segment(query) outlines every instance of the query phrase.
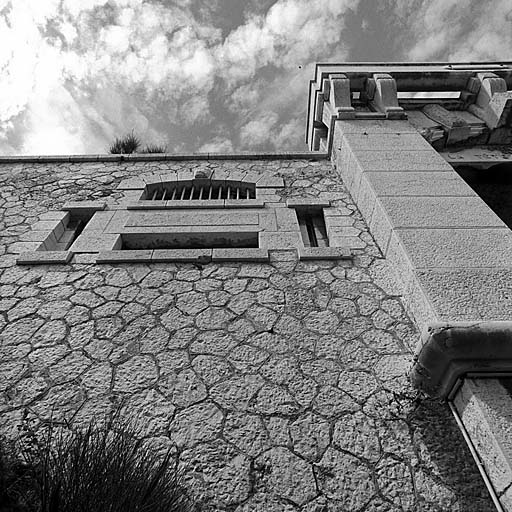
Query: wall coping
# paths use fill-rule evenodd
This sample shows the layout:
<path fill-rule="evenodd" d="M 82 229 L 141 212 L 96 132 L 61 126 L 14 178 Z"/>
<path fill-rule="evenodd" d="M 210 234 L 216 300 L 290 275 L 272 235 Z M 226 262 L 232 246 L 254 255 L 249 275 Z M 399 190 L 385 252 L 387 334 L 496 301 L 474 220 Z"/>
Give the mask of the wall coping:
<path fill-rule="evenodd" d="M 498 373 L 512 373 L 512 321 L 475 321 L 473 322 L 435 322 L 426 326 L 416 349 L 416 354 L 414 364 L 410 376 L 412 384 L 433 398 L 447 399 L 453 392 L 458 380 L 467 374 Z"/>
<path fill-rule="evenodd" d="M 0 156 L 0 164 L 9 163 L 58 163 L 111 162 L 137 162 L 160 161 L 203 160 L 293 160 L 300 159 L 323 160 L 329 159 L 327 152 L 279 152 L 277 153 L 238 153 L 234 154 L 212 153 L 196 153 L 174 154 L 165 153 L 155 154 L 98 154 L 76 155 L 46 155 L 16 156 Z"/>

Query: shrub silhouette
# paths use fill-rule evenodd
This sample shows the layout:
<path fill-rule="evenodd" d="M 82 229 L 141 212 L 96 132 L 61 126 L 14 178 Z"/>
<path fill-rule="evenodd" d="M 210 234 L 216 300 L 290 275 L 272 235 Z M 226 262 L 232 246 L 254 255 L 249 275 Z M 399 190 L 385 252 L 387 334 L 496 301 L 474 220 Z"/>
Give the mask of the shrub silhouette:
<path fill-rule="evenodd" d="M 169 449 L 164 455 L 156 453 L 148 444 L 137 437 L 136 427 L 115 420 L 103 426 L 91 423 L 85 430 L 72 432 L 64 429 L 58 436 L 51 427 L 42 442 L 32 435 L 31 448 L 24 451 L 25 461 L 23 479 L 19 477 L 20 470 L 13 473 L 12 462 L 4 458 L 4 466 L 12 467 L 6 474 L 16 474 L 17 478 L 0 488 L 6 497 L 0 503 L 1 512 L 141 512 L 191 512 L 195 509 L 182 484 L 182 475 Z M 32 496 L 31 500 L 24 499 L 23 496 Z"/>

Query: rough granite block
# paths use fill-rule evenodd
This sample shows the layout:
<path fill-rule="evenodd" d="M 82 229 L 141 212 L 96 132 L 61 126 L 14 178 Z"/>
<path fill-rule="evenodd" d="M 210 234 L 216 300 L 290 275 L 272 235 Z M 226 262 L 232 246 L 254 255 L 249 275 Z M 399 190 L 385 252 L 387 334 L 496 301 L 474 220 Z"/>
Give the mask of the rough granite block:
<path fill-rule="evenodd" d="M 117 250 L 113 251 L 103 251 L 99 253 L 96 259 L 96 263 L 113 263 L 117 262 L 119 263 L 124 262 L 128 263 L 132 262 L 136 263 L 146 262 L 148 263 L 152 261 L 153 250 Z"/>
<path fill-rule="evenodd" d="M 314 198 L 291 198 L 286 201 L 286 206 L 289 208 L 293 208 L 297 209 L 302 208 L 307 209 L 308 207 L 319 208 L 328 208 L 331 206 L 331 202 L 329 200 L 325 200 Z"/>
<path fill-rule="evenodd" d="M 77 238 L 70 248 L 70 251 L 77 253 L 87 253 L 117 250 L 121 248 L 122 241 L 120 235 L 116 234 L 108 234 L 102 233 L 102 234 L 94 232 L 90 234 L 84 233 Z"/>
<path fill-rule="evenodd" d="M 406 133 L 348 133 L 343 135 L 343 143 L 347 144 L 352 150 L 374 151 L 389 150 L 399 150 L 403 149 L 412 150 L 426 150 L 435 151 L 425 139 L 417 132 L 413 133 L 410 132 Z"/>
<path fill-rule="evenodd" d="M 292 231 L 300 231 L 300 229 L 296 212 L 295 209 L 283 208 L 281 209 L 276 209 L 275 212 L 277 222 L 278 230 L 283 232 Z"/>
<path fill-rule="evenodd" d="M 130 178 L 121 181 L 117 188 L 120 190 L 141 190 L 145 188 L 146 184 L 144 181 L 138 178 Z"/>
<path fill-rule="evenodd" d="M 262 176 L 256 183 L 256 188 L 284 188 L 284 181 L 282 178 L 273 176 Z"/>
<path fill-rule="evenodd" d="M 329 238 L 329 242 L 330 246 L 335 247 L 347 247 L 351 249 L 363 249 L 366 247 L 366 243 L 357 236 L 340 236 L 336 235 Z"/>
<path fill-rule="evenodd" d="M 141 200 L 142 195 L 143 191 L 141 190 L 127 190 L 123 192 L 123 196 L 120 202 L 123 206 L 123 208 L 126 203 L 134 203 L 140 200 Z"/>
<path fill-rule="evenodd" d="M 480 197 L 414 197 L 380 197 L 379 202 L 394 227 L 440 227 L 444 228 L 457 227 L 506 227 L 503 222 Z"/>
<path fill-rule="evenodd" d="M 372 212 L 371 217 L 367 220 L 370 231 L 374 239 L 384 255 L 387 250 L 393 228 L 393 226 L 385 211 L 378 199 L 375 202 L 374 208 Z"/>
<path fill-rule="evenodd" d="M 447 268 L 506 267 L 512 268 L 512 232 L 507 228 L 479 228 L 435 229 L 430 228 L 420 229 L 405 229 L 399 228 L 394 231 L 400 239 L 413 265 L 417 268 Z"/>
<path fill-rule="evenodd" d="M 455 171 L 449 172 L 441 172 L 437 171 L 427 172 L 406 171 L 386 172 L 375 172 L 371 171 L 364 174 L 366 178 L 371 184 L 377 196 L 397 196 L 401 197 L 410 196 L 451 196 L 476 197 L 477 195 L 473 190 Z"/>
<path fill-rule="evenodd" d="M 60 219 L 55 219 L 51 220 L 41 220 L 37 222 L 31 226 L 31 230 L 36 231 L 53 231 L 57 238 L 61 236 L 64 230 L 64 225 Z"/>
<path fill-rule="evenodd" d="M 352 258 L 351 252 L 348 247 L 299 247 L 298 250 L 299 259 L 304 260 L 308 260 L 325 259 L 329 260 L 350 259 Z"/>
<path fill-rule="evenodd" d="M 258 213 L 245 211 L 239 212 L 235 215 L 231 212 L 215 210 L 211 211 L 194 210 L 186 211 L 170 211 L 157 211 L 149 213 L 143 212 L 133 212 L 126 225 L 128 227 L 135 226 L 133 227 L 180 226 L 191 226 L 202 227 L 207 231 L 209 226 L 231 226 L 258 225 Z"/>
<path fill-rule="evenodd" d="M 265 231 L 278 231 L 277 225 L 276 210 L 268 208 L 259 213 L 259 228 Z"/>
<path fill-rule="evenodd" d="M 177 176 L 177 181 L 191 181 L 194 179 L 195 173 L 193 170 L 187 169 L 182 169 L 184 170 L 179 170 Z"/>
<path fill-rule="evenodd" d="M 96 212 L 85 226 L 83 232 L 103 232 L 107 227 L 116 212 L 112 211 L 103 211 L 99 212 Z"/>
<path fill-rule="evenodd" d="M 234 199 L 225 199 L 224 204 L 225 208 L 265 208 L 265 202 L 261 199 L 242 199 L 238 200 Z"/>
<path fill-rule="evenodd" d="M 170 171 L 172 172 L 161 173 L 160 175 L 160 179 L 162 183 L 167 184 L 173 184 L 177 182 L 178 177 L 178 173 L 176 172 Z"/>
<path fill-rule="evenodd" d="M 353 134 L 381 134 L 385 133 L 396 134 L 397 132 L 404 133 L 409 133 L 416 134 L 417 130 L 408 121 L 402 120 L 387 120 L 372 119 L 370 120 L 349 120 L 345 121 L 337 119 L 336 126 L 343 134 L 355 133 Z"/>
<path fill-rule="evenodd" d="M 264 262 L 269 260 L 269 254 L 267 249 L 251 248 L 222 248 L 218 249 L 213 249 L 212 257 L 212 261 L 257 261 Z"/>
<path fill-rule="evenodd" d="M 146 185 L 151 185 L 151 184 L 155 185 L 160 185 L 161 183 L 161 177 L 160 173 L 149 173 L 141 175 L 141 179 L 145 182 Z"/>
<path fill-rule="evenodd" d="M 300 232 L 275 232 L 265 231 L 259 233 L 259 247 L 267 249 L 287 249 L 303 247 L 303 244 Z"/>
<path fill-rule="evenodd" d="M 74 201 L 72 202 L 68 202 L 63 205 L 62 210 L 68 211 L 72 213 L 91 211 L 90 212 L 105 210 L 107 203 L 103 201 Z"/>
<path fill-rule="evenodd" d="M 65 224 L 68 220 L 70 216 L 69 212 L 65 211 L 49 211 L 38 216 L 41 221 L 52 220 L 56 220 L 61 221 Z"/>
<path fill-rule="evenodd" d="M 36 251 L 23 253 L 17 257 L 16 262 L 18 265 L 45 264 L 64 264 L 68 263 L 72 256 L 72 253 L 69 251 Z"/>
<path fill-rule="evenodd" d="M 211 178 L 212 180 L 217 182 L 221 181 L 225 181 L 229 179 L 230 179 L 230 171 L 225 169 L 215 169 Z"/>
<path fill-rule="evenodd" d="M 125 206 L 129 210 L 158 210 L 166 208 L 167 201 L 158 200 L 152 201 L 154 200 L 138 200 L 130 203 Z"/>
<path fill-rule="evenodd" d="M 328 216 L 324 215 L 324 219 L 327 230 L 329 230 L 338 227 L 349 227 L 353 226 L 355 220 L 350 216 L 345 215 L 335 216 Z M 325 215 L 325 209 L 324 212 Z"/>
<path fill-rule="evenodd" d="M 355 150 L 354 154 L 361 167 L 362 171 L 367 172 L 393 172 L 397 171 L 404 172 L 429 172 L 434 171 L 441 172 L 445 171 L 450 172 L 454 172 L 453 168 L 433 149 L 429 150 L 381 150 L 377 148 L 373 151 L 359 150 Z"/>
<path fill-rule="evenodd" d="M 264 201 L 265 204 L 276 202 L 280 202 L 282 199 L 279 195 L 275 194 L 265 194 L 259 193 L 257 190 L 257 198 L 260 200 Z M 283 205 L 286 206 L 286 205 L 283 200 Z"/>
<path fill-rule="evenodd" d="M 126 223 L 131 215 L 129 211 L 123 210 L 116 210 L 114 214 L 103 232 L 108 233 L 120 233 L 123 229 L 125 227 Z"/>
<path fill-rule="evenodd" d="M 8 252 L 13 253 L 25 253 L 38 251 L 45 250 L 44 244 L 41 242 L 24 242 L 20 241 L 13 244 L 9 246 Z"/>
<path fill-rule="evenodd" d="M 20 240 L 26 242 L 40 242 L 42 243 L 46 241 L 50 241 L 57 242 L 56 238 L 52 230 L 42 230 L 40 231 L 32 230 L 22 234 L 20 237 Z"/>
<path fill-rule="evenodd" d="M 207 263 L 211 261 L 212 257 L 212 249 L 158 249 L 153 251 L 152 258 L 152 262 L 188 262 Z"/>
<path fill-rule="evenodd" d="M 510 268 L 464 268 L 462 269 L 418 269 L 417 276 L 422 288 L 428 297 L 440 320 L 510 320 L 510 311 L 512 311 L 512 273 Z"/>

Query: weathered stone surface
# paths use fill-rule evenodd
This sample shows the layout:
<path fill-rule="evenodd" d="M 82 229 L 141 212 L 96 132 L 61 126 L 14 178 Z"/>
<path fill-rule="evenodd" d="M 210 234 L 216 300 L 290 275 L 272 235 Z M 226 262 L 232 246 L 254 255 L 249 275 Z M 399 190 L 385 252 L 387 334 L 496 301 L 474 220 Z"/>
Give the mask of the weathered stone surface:
<path fill-rule="evenodd" d="M 178 413 L 170 425 L 169 431 L 173 440 L 180 446 L 185 446 L 190 447 L 197 443 L 205 442 L 213 440 L 221 430 L 223 415 L 220 409 L 212 403 L 204 402 L 189 407 Z"/>
<path fill-rule="evenodd" d="M 148 356 L 134 356 L 126 362 L 119 365 L 116 369 L 114 381 L 114 390 L 125 392 L 133 392 L 154 384 L 157 380 L 157 368 L 153 359 Z"/>
<path fill-rule="evenodd" d="M 257 466 L 263 474 L 262 478 L 266 486 L 276 495 L 289 500 L 297 505 L 302 505 L 316 496 L 317 492 L 312 466 L 292 453 L 288 449 L 278 447 L 270 450 L 262 455 L 256 462 Z"/>
<path fill-rule="evenodd" d="M 379 254 L 356 207 L 328 161 L 307 160 L 123 162 L 10 166 L 0 163 L 0 223 L 5 222 L 0 255 L 0 432 L 15 436 L 27 412 L 37 428 L 40 420 L 65 420 L 82 429 L 92 417 L 102 423 L 118 410 L 138 424 L 147 443 L 160 453 L 176 444 L 188 487 L 204 512 L 308 512 L 414 510 L 492 510 L 464 442 L 442 405 L 418 401 L 406 378 L 417 333 L 404 310 L 392 268 Z M 106 196 L 108 205 L 117 208 L 123 199 L 116 182 L 148 171 L 155 175 L 189 169 L 280 176 L 288 187 L 278 192 L 291 200 L 331 201 L 333 206 L 325 210 L 333 225 L 357 230 L 366 247 L 357 251 L 353 261 L 298 261 L 296 251 L 270 251 L 270 262 L 214 262 L 197 264 L 174 262 L 96 264 L 83 256 L 65 265 L 46 267 L 16 266 L 11 248 L 47 208 L 58 208 L 63 197 L 71 201 Z M 482 297 L 472 297 L 441 272 L 437 278 L 431 271 L 422 282 L 429 290 L 450 284 L 443 307 L 448 313 L 463 305 L 469 312 L 492 314 Z M 485 293 L 499 295 L 506 311 L 508 278 L 505 271 L 491 273 L 476 269 L 470 284 L 481 282 Z M 386 163 L 397 168 L 406 165 L 394 154 L 385 152 Z M 47 193 L 52 202 L 33 198 L 35 182 L 41 185 L 37 198 Z M 425 158 L 420 165 L 432 166 Z"/>

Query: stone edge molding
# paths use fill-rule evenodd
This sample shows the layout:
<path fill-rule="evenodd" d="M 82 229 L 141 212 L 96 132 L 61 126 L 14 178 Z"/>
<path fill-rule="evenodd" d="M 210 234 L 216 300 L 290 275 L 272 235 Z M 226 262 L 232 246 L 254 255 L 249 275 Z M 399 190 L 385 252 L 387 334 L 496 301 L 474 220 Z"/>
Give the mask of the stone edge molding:
<path fill-rule="evenodd" d="M 7 156 L 0 156 L 0 164 L 9 163 L 73 163 L 96 162 L 135 162 L 158 161 L 207 160 L 276 160 L 299 159 L 324 160 L 328 159 L 328 154 L 325 152 L 311 152 L 306 152 L 253 153 L 236 153 L 232 154 L 208 153 L 168 154 L 167 153 L 149 154 L 122 154 L 118 155 L 110 154 L 68 155 L 35 155 L 25 156 L 21 155 Z"/>
<path fill-rule="evenodd" d="M 410 374 L 410 378 L 413 385 L 433 398 L 446 399 L 452 395 L 459 379 L 467 374 L 482 373 L 512 373 L 512 321 L 476 321 L 474 322 L 437 322 L 427 325 L 424 329 L 417 347 L 413 367 Z"/>

